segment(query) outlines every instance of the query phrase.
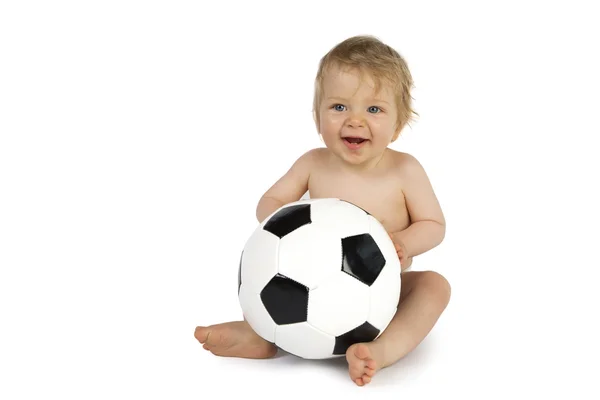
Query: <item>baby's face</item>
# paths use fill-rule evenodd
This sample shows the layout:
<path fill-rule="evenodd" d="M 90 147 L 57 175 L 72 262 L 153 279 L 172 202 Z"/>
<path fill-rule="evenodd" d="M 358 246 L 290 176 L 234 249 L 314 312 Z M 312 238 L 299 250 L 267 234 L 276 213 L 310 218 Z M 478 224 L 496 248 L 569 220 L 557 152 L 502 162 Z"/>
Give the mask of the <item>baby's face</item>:
<path fill-rule="evenodd" d="M 374 92 L 374 84 L 371 78 L 365 75 L 361 82 L 359 73 L 337 69 L 333 69 L 324 77 L 323 88 L 323 100 L 320 107 L 319 131 L 327 147 L 345 161 L 355 165 L 366 163 L 378 159 L 394 138 L 397 116 L 396 106 L 393 93 L 389 86 L 382 84 L 378 93 Z"/>

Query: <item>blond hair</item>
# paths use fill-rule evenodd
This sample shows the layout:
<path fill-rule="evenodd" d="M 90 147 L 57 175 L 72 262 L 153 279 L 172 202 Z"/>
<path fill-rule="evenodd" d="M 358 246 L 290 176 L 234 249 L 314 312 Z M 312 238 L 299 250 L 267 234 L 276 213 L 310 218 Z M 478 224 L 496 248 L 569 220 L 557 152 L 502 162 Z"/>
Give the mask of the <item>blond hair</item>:
<path fill-rule="evenodd" d="M 320 118 L 319 110 L 323 94 L 323 81 L 325 73 L 332 67 L 347 69 L 354 69 L 360 71 L 361 77 L 367 74 L 373 79 L 375 86 L 375 91 L 378 91 L 383 83 L 389 84 L 394 92 L 398 116 L 395 135 L 392 140 L 396 140 L 403 128 L 413 120 L 413 116 L 418 115 L 413 108 L 411 91 L 414 86 L 412 76 L 405 60 L 397 51 L 374 36 L 366 35 L 359 35 L 347 39 L 338 44 L 321 58 L 315 80 L 315 87 L 313 103 L 313 113 L 315 121 L 318 125 Z"/>

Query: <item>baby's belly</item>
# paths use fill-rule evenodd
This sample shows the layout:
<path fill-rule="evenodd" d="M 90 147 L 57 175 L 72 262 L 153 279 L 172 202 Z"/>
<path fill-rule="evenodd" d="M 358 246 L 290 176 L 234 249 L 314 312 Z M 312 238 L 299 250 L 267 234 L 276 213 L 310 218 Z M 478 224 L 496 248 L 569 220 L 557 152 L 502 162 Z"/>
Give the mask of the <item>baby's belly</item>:
<path fill-rule="evenodd" d="M 309 197 L 314 199 L 319 198 L 338 198 L 347 201 L 360 207 L 365 210 L 381 223 L 388 232 L 397 232 L 406 229 L 410 224 L 410 218 L 408 212 L 404 203 L 399 201 L 385 203 L 381 201 L 375 200 L 370 196 L 351 194 L 345 195 L 342 193 L 332 193 L 327 191 L 311 190 Z"/>

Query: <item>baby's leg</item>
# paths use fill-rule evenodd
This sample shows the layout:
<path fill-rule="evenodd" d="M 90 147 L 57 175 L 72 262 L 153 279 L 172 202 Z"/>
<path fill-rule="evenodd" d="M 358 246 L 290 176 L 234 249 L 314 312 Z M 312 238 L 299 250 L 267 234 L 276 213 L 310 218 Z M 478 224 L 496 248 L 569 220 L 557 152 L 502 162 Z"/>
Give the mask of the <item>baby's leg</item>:
<path fill-rule="evenodd" d="M 412 351 L 430 332 L 449 302 L 450 296 L 450 287 L 445 278 L 435 272 L 429 271 L 421 272 L 414 271 L 402 273 L 402 287 L 400 300 L 397 312 L 387 328 L 374 342 L 356 344 L 347 349 L 346 356 L 349 366 L 349 373 L 352 380 L 359 386 L 369 383 L 377 370 L 384 368 L 394 363 Z"/>
<path fill-rule="evenodd" d="M 252 358 L 258 359 L 269 358 L 273 356 L 277 353 L 277 349 L 274 345 L 258 336 L 246 321 L 235 321 L 204 327 L 198 326 L 195 330 L 194 336 L 203 346 L 203 348 L 219 356 L 229 357 Z"/>

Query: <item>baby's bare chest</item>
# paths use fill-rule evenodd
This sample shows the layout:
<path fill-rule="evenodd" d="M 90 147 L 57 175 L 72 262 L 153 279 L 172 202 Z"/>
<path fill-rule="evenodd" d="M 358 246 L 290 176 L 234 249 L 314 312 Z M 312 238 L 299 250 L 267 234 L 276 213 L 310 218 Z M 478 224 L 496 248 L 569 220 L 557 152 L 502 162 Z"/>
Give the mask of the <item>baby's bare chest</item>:
<path fill-rule="evenodd" d="M 401 182 L 386 176 L 359 178 L 355 176 L 342 175 L 324 170 L 322 171 L 312 172 L 309 182 L 309 193 L 311 198 L 339 198 L 350 202 L 366 210 L 383 224 L 388 231 L 392 232 L 405 229 L 411 223 L 405 204 Z"/>

